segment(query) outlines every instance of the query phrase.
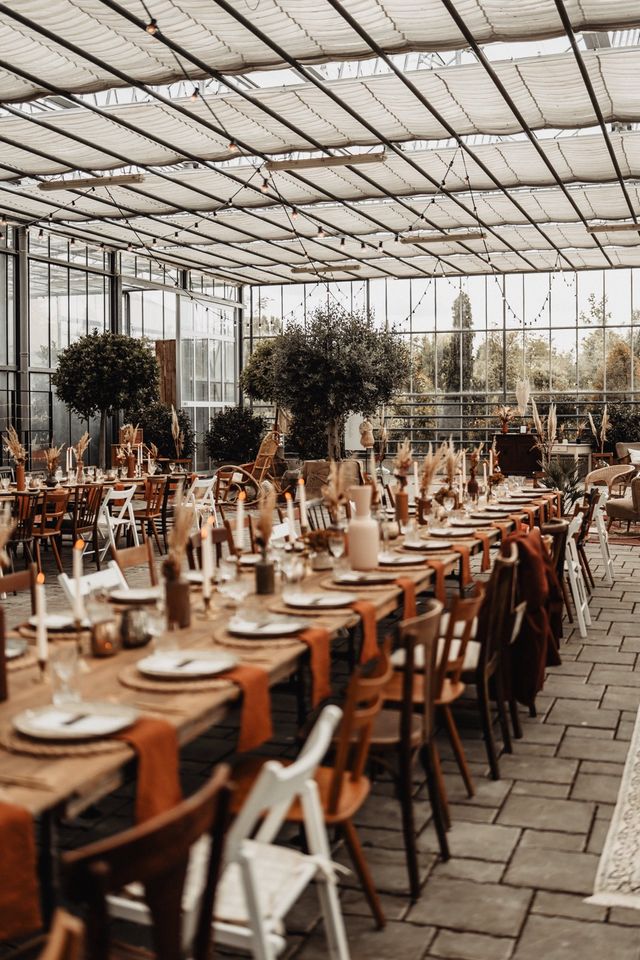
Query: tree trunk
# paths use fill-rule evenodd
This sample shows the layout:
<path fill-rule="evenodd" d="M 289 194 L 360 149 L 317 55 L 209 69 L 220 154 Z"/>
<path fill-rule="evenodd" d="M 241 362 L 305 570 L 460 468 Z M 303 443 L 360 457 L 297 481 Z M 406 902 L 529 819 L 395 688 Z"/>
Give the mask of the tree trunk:
<path fill-rule="evenodd" d="M 105 469 L 107 465 L 107 461 L 105 448 L 106 434 L 106 417 L 107 415 L 106 410 L 101 410 L 100 417 L 99 437 L 98 446 L 98 464 L 101 469 Z"/>
<path fill-rule="evenodd" d="M 340 432 L 341 423 L 339 418 L 334 418 L 328 425 L 327 429 L 328 441 L 328 460 L 340 460 L 342 456 L 342 448 Z"/>

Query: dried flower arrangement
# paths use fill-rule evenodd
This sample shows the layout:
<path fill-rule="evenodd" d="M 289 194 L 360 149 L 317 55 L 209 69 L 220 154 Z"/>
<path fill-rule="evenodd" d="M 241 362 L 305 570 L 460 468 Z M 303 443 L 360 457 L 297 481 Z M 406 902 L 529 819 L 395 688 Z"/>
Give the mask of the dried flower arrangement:
<path fill-rule="evenodd" d="M 509 424 L 513 421 L 515 414 L 514 410 L 509 406 L 505 405 L 501 405 L 496 409 L 496 414 L 501 424 L 502 432 L 508 432 Z"/>
<path fill-rule="evenodd" d="M 6 432 L 5 443 L 5 450 L 13 461 L 17 464 L 24 464 L 27 458 L 27 451 L 20 441 L 17 432 L 12 424 L 8 424 Z"/>
<path fill-rule="evenodd" d="M 276 494 L 272 487 L 261 489 L 259 499 L 259 510 L 256 525 L 257 529 L 255 539 L 263 558 L 265 559 L 269 544 L 273 527 L 273 518 L 276 502 Z"/>
<path fill-rule="evenodd" d="M 327 482 L 323 487 L 323 495 L 324 503 L 334 524 L 338 522 L 340 507 L 346 503 L 347 498 L 345 489 L 343 465 L 331 460 L 329 467 L 329 474 Z"/>
<path fill-rule="evenodd" d="M 136 439 L 139 427 L 139 423 L 134 426 L 131 422 L 123 425 L 120 432 L 121 440 L 121 448 L 124 458 L 135 455 L 137 446 Z"/>
<path fill-rule="evenodd" d="M 60 457 L 65 444 L 58 446 L 52 446 L 44 450 L 44 455 L 47 471 L 50 476 L 54 475 L 59 465 Z"/>
<path fill-rule="evenodd" d="M 184 446 L 185 437 L 180 425 L 177 413 L 173 405 L 171 406 L 171 431 L 177 459 L 181 459 Z"/>
<path fill-rule="evenodd" d="M 79 439 L 76 444 L 72 446 L 77 462 L 80 463 L 83 461 L 84 454 L 90 443 L 90 436 L 88 432 L 85 432 Z"/>
<path fill-rule="evenodd" d="M 451 438 L 443 445 L 444 449 L 444 471 L 447 478 L 447 483 L 449 488 L 453 488 L 456 477 L 460 471 L 462 456 L 462 450 L 456 451 Z"/>
<path fill-rule="evenodd" d="M 176 505 L 174 509 L 174 522 L 168 538 L 168 552 L 162 563 L 163 575 L 167 581 L 175 581 L 179 580 L 188 543 L 195 524 L 195 511 L 193 507 L 187 506 L 182 503 L 182 489 L 178 488 L 176 495 Z"/>
<path fill-rule="evenodd" d="M 594 438 L 598 444 L 600 454 L 604 453 L 604 448 L 608 434 L 611 428 L 611 424 L 608 413 L 607 404 L 605 404 L 602 415 L 600 430 L 597 429 L 590 411 L 588 413 L 589 424 Z"/>
<path fill-rule="evenodd" d="M 517 409 L 518 413 L 523 419 L 526 415 L 528 405 L 531 393 L 530 383 L 528 379 L 524 379 L 517 382 L 515 392 L 517 403 Z"/>
<path fill-rule="evenodd" d="M 550 404 L 547 417 L 541 417 L 538 410 L 535 400 L 532 400 L 532 414 L 537 434 L 535 445 L 540 452 L 542 470 L 546 471 L 548 469 L 552 456 L 553 447 L 556 442 L 557 434 L 557 421 L 556 406 L 554 403 Z"/>
<path fill-rule="evenodd" d="M 393 464 L 394 474 L 399 482 L 400 487 L 404 488 L 407 483 L 407 478 L 412 466 L 413 460 L 413 452 L 409 440 L 405 439 L 398 447 Z"/>
<path fill-rule="evenodd" d="M 320 553 L 328 552 L 328 545 L 330 537 L 330 533 L 327 529 L 309 530 L 303 537 L 304 541 L 313 552 Z"/>
<path fill-rule="evenodd" d="M 446 450 L 446 445 L 442 444 L 434 450 L 431 442 L 429 444 L 428 451 L 424 458 L 420 480 L 420 492 L 423 499 L 427 496 L 430 487 L 436 474 L 444 462 Z"/>

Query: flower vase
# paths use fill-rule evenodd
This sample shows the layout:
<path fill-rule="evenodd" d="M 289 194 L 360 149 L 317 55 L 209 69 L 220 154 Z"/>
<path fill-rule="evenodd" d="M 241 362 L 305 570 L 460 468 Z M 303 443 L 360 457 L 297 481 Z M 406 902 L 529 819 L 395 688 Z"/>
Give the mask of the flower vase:
<path fill-rule="evenodd" d="M 263 553 L 260 559 L 255 565 L 256 590 L 256 594 L 261 595 L 272 595 L 275 591 L 275 572 L 274 563 L 267 559 L 266 553 Z"/>
<path fill-rule="evenodd" d="M 16 489 L 20 492 L 25 490 L 25 466 L 23 462 L 19 462 L 15 464 Z"/>
<path fill-rule="evenodd" d="M 432 507 L 432 497 L 422 496 L 417 498 L 417 519 L 419 525 L 426 525 L 428 522 Z"/>
<path fill-rule="evenodd" d="M 405 488 L 401 487 L 396 490 L 395 495 L 395 513 L 396 519 L 399 524 L 407 524 L 409 519 L 409 496 Z"/>
<path fill-rule="evenodd" d="M 79 485 L 83 482 L 84 478 L 84 467 L 83 460 L 79 458 L 76 461 L 76 481 Z"/>
<path fill-rule="evenodd" d="M 190 626 L 191 618 L 190 591 L 188 582 L 180 580 L 166 580 L 165 585 L 165 593 L 167 624 L 169 629 L 182 629 Z"/>
<path fill-rule="evenodd" d="M 356 513 L 351 518 L 348 525 L 348 555 L 352 569 L 365 571 L 375 569 L 378 564 L 378 556 L 380 544 L 378 523 L 373 518 L 370 511 L 371 505 L 372 487 L 368 484 L 360 486 L 351 486 L 348 491 L 349 498 L 355 503 Z"/>
<path fill-rule="evenodd" d="M 509 425 L 506 421 L 501 424 L 501 432 L 506 435 L 509 431 Z"/>
<path fill-rule="evenodd" d="M 136 472 L 137 459 L 135 455 L 128 455 L 126 459 L 127 467 L 127 479 L 135 478 Z"/>
<path fill-rule="evenodd" d="M 470 467 L 470 476 L 467 485 L 467 491 L 471 500 L 476 500 L 479 495 L 479 484 L 476 478 L 476 469 L 473 463 Z"/>

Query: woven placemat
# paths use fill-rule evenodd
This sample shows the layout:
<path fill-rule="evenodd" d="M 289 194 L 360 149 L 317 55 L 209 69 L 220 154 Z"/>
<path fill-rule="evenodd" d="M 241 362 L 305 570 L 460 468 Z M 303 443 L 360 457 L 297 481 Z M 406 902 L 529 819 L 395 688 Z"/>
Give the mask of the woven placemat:
<path fill-rule="evenodd" d="M 29 650 L 21 656 L 14 659 L 11 659 L 6 662 L 8 672 L 15 672 L 38 664 L 37 657 L 35 651 Z"/>
<path fill-rule="evenodd" d="M 75 631 L 48 631 L 48 638 L 51 642 L 60 640 L 63 641 L 71 640 L 75 641 L 84 640 L 90 636 L 90 630 L 84 630 L 79 633 Z M 35 641 L 36 637 L 36 628 L 28 624 L 21 624 L 16 628 L 16 632 L 22 637 L 31 641 Z"/>
<path fill-rule="evenodd" d="M 327 615 L 343 615 L 349 611 L 348 605 L 340 607 L 316 607 L 310 608 L 292 607 L 280 601 L 275 601 L 268 606 L 269 611 L 279 614 L 283 614 L 291 616 L 300 616 L 315 617 Z"/>
<path fill-rule="evenodd" d="M 294 646 L 301 644 L 297 636 L 268 639 L 269 640 L 237 637 L 222 632 L 213 634 L 216 644 L 230 649 L 247 650 L 272 650 Z"/>
<path fill-rule="evenodd" d="M 0 732 L 0 746 L 11 752 L 41 757 L 64 757 L 91 756 L 119 751 L 124 746 L 123 742 L 112 739 L 102 739 L 94 741 L 75 742 L 43 741 L 32 740 L 23 736 L 16 731 L 10 729 L 6 729 Z"/>
<path fill-rule="evenodd" d="M 126 687 L 138 690 L 156 692 L 167 694 L 211 691 L 223 689 L 228 686 L 232 681 L 222 678 L 215 677 L 203 678 L 196 678 L 189 680 L 159 680 L 144 676 L 140 673 L 135 664 L 122 668 L 118 676 L 119 682 Z"/>

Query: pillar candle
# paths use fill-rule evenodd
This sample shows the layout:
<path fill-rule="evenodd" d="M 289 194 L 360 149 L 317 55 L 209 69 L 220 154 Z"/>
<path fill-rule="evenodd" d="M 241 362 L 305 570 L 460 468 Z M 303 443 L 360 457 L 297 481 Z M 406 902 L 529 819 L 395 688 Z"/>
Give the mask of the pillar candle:
<path fill-rule="evenodd" d="M 376 469 L 374 448 L 372 447 L 370 450 L 369 472 L 371 480 L 375 483 L 376 475 Z"/>
<path fill-rule="evenodd" d="M 298 481 L 299 489 L 299 500 L 300 520 L 301 528 L 308 529 L 307 503 L 306 498 L 306 488 L 304 480 L 301 476 Z"/>
<path fill-rule="evenodd" d="M 236 517 L 236 547 L 238 552 L 242 552 L 244 537 L 244 502 L 246 498 L 246 492 L 242 491 L 238 494 Z"/>
<path fill-rule="evenodd" d="M 287 507 L 287 518 L 289 530 L 289 538 L 292 543 L 296 540 L 295 518 L 293 500 L 291 494 L 287 492 L 285 496 Z"/>
<path fill-rule="evenodd" d="M 467 481 L 466 462 L 466 450 L 463 450 L 462 459 L 462 483 L 465 488 Z"/>
<path fill-rule="evenodd" d="M 44 665 L 48 659 L 48 643 L 46 621 L 47 610 L 46 609 L 46 599 L 44 582 L 45 578 L 44 573 L 39 573 L 36 580 L 35 593 L 36 633 L 36 641 L 37 657 L 39 664 Z"/>
<path fill-rule="evenodd" d="M 212 558 L 210 550 L 211 540 L 210 531 L 207 523 L 201 528 L 201 541 L 202 569 L 203 579 L 202 584 L 203 596 L 205 600 L 210 599 L 211 594 L 212 562 Z"/>
<path fill-rule="evenodd" d="M 85 615 L 84 610 L 84 604 L 81 592 L 81 581 L 83 569 L 83 553 L 85 546 L 83 539 L 78 539 L 74 545 L 73 554 L 73 572 L 74 588 L 73 613 L 75 621 L 82 621 Z"/>
<path fill-rule="evenodd" d="M 418 464 L 417 460 L 414 460 L 413 467 L 414 476 L 414 480 L 416 495 L 418 490 L 419 485 L 418 468 Z"/>
<path fill-rule="evenodd" d="M 488 482 L 487 471 L 487 462 L 483 460 L 483 470 L 484 482 L 486 488 Z"/>
<path fill-rule="evenodd" d="M 493 452 L 491 449 L 489 452 L 489 472 L 492 476 L 494 472 L 494 459 Z"/>

